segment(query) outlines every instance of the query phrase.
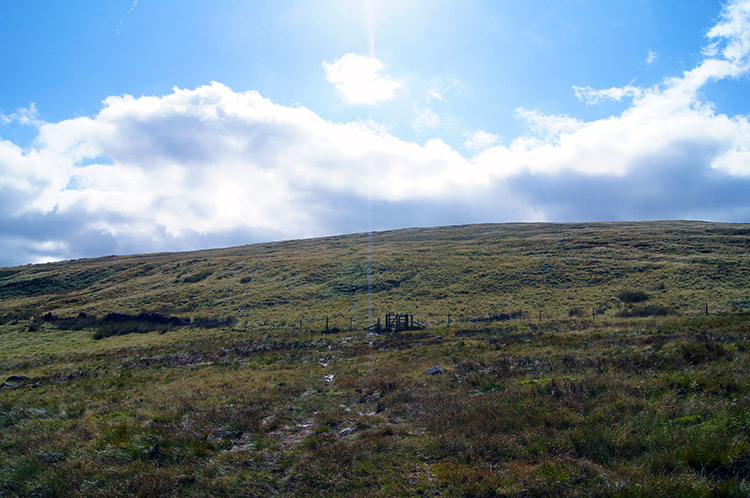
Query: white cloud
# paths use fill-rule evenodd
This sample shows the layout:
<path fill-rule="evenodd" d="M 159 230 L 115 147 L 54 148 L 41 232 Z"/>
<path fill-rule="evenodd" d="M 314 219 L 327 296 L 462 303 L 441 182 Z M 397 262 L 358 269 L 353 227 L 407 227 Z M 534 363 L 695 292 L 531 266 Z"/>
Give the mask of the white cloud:
<path fill-rule="evenodd" d="M 741 72 L 746 71 L 750 62 L 750 2 L 743 0 L 729 2 L 723 9 L 718 23 L 706 34 L 711 43 L 707 48 L 707 53 L 712 57 L 719 55 L 731 63 Z"/>
<path fill-rule="evenodd" d="M 420 133 L 426 130 L 438 127 L 441 122 L 440 118 L 432 109 L 428 108 L 421 110 L 415 106 L 414 110 L 417 115 L 412 123 L 413 128 Z"/>
<path fill-rule="evenodd" d="M 116 35 L 120 35 L 121 34 L 120 29 L 122 26 L 126 17 L 133 13 L 136 8 L 138 4 L 138 0 L 133 0 L 131 5 L 129 9 L 125 13 L 119 23 L 119 26 L 116 31 Z"/>
<path fill-rule="evenodd" d="M 367 122 L 331 123 L 305 107 L 279 106 L 255 92 L 236 92 L 217 82 L 194 89 L 176 89 L 164 97 L 107 97 L 98 115 L 51 123 L 37 123 L 39 134 L 32 147 L 26 150 L 9 141 L 0 139 L 0 254 L 22 254 L 16 262 L 128 252 L 186 249 L 390 227 L 494 221 L 698 218 L 732 221 L 750 220 L 750 123 L 746 115 L 727 116 L 700 99 L 705 84 L 748 72 L 747 10 L 731 3 L 709 35 L 712 49 L 696 67 L 650 88 L 575 89 L 584 103 L 606 98 L 633 98 L 622 114 L 592 121 L 519 108 L 516 115 L 527 122 L 531 131 L 501 146 L 495 135 L 480 129 L 469 134 L 465 144 L 475 155 L 467 157 L 439 139 L 420 144 L 396 138 L 380 125 Z M 424 111 L 423 126 L 440 123 Z"/>
<path fill-rule="evenodd" d="M 372 105 L 391 100 L 402 83 L 383 73 L 384 65 L 380 60 L 374 57 L 359 55 L 352 53 L 348 53 L 331 63 L 325 60 L 322 64 L 325 71 L 326 80 L 334 85 L 337 92 L 348 105 Z"/>
<path fill-rule="evenodd" d="M 7 124 L 17 122 L 23 125 L 39 126 L 44 123 L 38 117 L 38 111 L 34 102 L 31 102 L 28 108 L 21 108 L 9 115 L 0 114 L 0 123 Z"/>
<path fill-rule="evenodd" d="M 588 105 L 608 98 L 618 100 L 627 96 L 633 98 L 633 104 L 619 116 L 587 122 L 580 121 L 566 116 L 545 115 L 533 110 L 518 109 L 518 116 L 528 121 L 535 135 L 518 137 L 508 147 L 500 146 L 486 150 L 473 161 L 481 168 L 489 163 L 502 164 L 506 179 L 516 175 L 534 175 L 545 176 L 567 174 L 595 177 L 627 179 L 629 175 L 636 175 L 644 168 L 651 168 L 656 175 L 661 165 L 683 157 L 681 175 L 693 175 L 713 171 L 739 178 L 750 177 L 750 169 L 745 161 L 750 155 L 750 123 L 745 115 L 731 117 L 716 113 L 711 104 L 702 102 L 699 97 L 701 88 L 710 81 L 745 73 L 750 67 L 745 51 L 750 51 L 750 44 L 745 43 L 750 30 L 747 20 L 750 15 L 749 2 L 729 4 L 720 22 L 709 33 L 716 48 L 716 58 L 706 58 L 697 67 L 654 87 L 645 89 L 631 86 L 603 90 L 575 87 L 576 95 Z"/>
<path fill-rule="evenodd" d="M 573 87 L 576 97 L 587 105 L 596 105 L 608 100 L 612 100 L 619 101 L 626 97 L 635 98 L 640 97 L 643 93 L 643 89 L 629 85 L 624 87 L 615 87 L 607 89 L 603 89 L 597 90 L 590 87 L 581 87 L 575 86 Z"/>
<path fill-rule="evenodd" d="M 648 53 L 646 60 L 646 64 L 651 64 L 655 62 L 658 58 L 658 54 L 657 52 L 653 50 L 649 50 Z"/>
<path fill-rule="evenodd" d="M 432 100 L 437 100 L 441 101 L 443 100 L 442 89 L 438 87 L 430 87 L 432 88 L 428 89 L 426 100 L 428 103 Z"/>
<path fill-rule="evenodd" d="M 444 101 L 446 97 L 460 92 L 461 90 L 461 83 L 458 79 L 446 85 L 442 84 L 438 79 L 427 91 L 425 99 L 427 103 L 434 101 Z"/>
<path fill-rule="evenodd" d="M 497 135 L 478 129 L 473 132 L 464 134 L 468 139 L 464 142 L 464 146 L 473 151 L 477 151 L 485 149 L 493 145 L 499 141 L 500 137 Z"/>
<path fill-rule="evenodd" d="M 327 200 L 338 196 L 373 197 L 382 202 L 435 199 L 450 193 L 452 186 L 466 181 L 460 173 L 467 160 L 438 139 L 420 145 L 403 141 L 366 122 L 332 124 L 304 107 L 278 106 L 255 92 L 238 93 L 218 83 L 191 90 L 179 90 L 162 97 L 111 97 L 105 100 L 97 116 L 41 125 L 34 149 L 26 151 L 7 141 L 0 142 L 0 196 L 16 199 L 17 210 L 4 213 L 14 217 L 75 215 L 81 229 L 111 236 L 180 241 L 193 236 L 238 231 L 270 234 L 274 237 L 294 237 L 325 233 L 332 229 L 326 222 L 332 210 Z"/>
<path fill-rule="evenodd" d="M 577 119 L 562 115 L 545 115 L 535 110 L 529 110 L 522 108 L 517 108 L 516 113 L 518 118 L 526 120 L 532 131 L 546 141 L 552 142 L 556 142 L 562 134 L 569 134 L 578 130 L 585 126 L 583 122 Z"/>

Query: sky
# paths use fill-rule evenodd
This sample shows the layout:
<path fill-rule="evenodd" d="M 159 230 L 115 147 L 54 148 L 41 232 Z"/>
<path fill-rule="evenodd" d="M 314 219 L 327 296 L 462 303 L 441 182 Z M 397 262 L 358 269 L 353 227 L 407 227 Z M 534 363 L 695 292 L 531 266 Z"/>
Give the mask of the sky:
<path fill-rule="evenodd" d="M 122 254 L 200 249 L 259 242 L 409 227 L 489 222 L 568 222 L 671 219 L 750 223 L 750 0 L 496 0 L 290 0 L 268 1 L 126 0 L 2 0 L 0 8 L 0 266 Z"/>

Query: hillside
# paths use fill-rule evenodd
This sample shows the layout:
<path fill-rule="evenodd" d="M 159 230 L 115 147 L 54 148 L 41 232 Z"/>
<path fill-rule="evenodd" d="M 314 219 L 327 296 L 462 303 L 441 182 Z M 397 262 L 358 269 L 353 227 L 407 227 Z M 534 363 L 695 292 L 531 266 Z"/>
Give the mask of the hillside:
<path fill-rule="evenodd" d="M 691 222 L 471 225 L 351 235 L 184 253 L 110 257 L 0 269 L 0 496 L 716 496 L 749 496 L 750 488 L 750 225 Z M 397 333 L 371 333 L 365 328 L 387 313 L 408 313 L 427 328 Z"/>
<path fill-rule="evenodd" d="M 129 313 L 148 311 L 191 317 L 200 315 L 231 316 L 252 326 L 271 324 L 287 327 L 301 318 L 312 327 L 327 316 L 348 327 L 350 316 L 359 327 L 366 325 L 371 314 L 381 315 L 387 312 L 410 312 L 431 324 L 447 321 L 447 315 L 470 318 L 517 309 L 536 316 L 541 309 L 546 317 L 566 317 L 571 308 L 580 308 L 588 314 L 595 308 L 607 317 L 623 304 L 616 297 L 623 290 L 642 290 L 653 297 L 653 301 L 687 314 L 701 311 L 707 302 L 712 310 L 724 312 L 748 305 L 746 289 L 750 288 L 750 225 L 687 222 L 650 222 L 646 223 L 477 225 L 406 230 L 264 244 L 196 252 L 112 257 L 0 269 L 0 315 L 33 316 L 45 311 L 63 315 L 118 312 Z"/>

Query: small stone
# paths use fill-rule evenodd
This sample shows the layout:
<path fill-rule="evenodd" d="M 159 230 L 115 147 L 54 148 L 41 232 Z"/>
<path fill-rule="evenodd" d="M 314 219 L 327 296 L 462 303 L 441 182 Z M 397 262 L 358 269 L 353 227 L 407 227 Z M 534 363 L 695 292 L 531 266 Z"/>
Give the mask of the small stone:
<path fill-rule="evenodd" d="M 443 374 L 445 371 L 443 367 L 439 366 L 435 366 L 428 369 L 423 373 L 426 375 L 434 375 Z"/>

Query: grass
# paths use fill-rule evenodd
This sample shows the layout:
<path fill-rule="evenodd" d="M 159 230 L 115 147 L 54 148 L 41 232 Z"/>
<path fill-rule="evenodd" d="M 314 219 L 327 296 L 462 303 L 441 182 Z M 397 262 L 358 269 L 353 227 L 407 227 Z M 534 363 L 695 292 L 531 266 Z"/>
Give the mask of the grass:
<path fill-rule="evenodd" d="M 707 302 L 714 313 L 744 309 L 750 277 L 746 262 L 747 238 L 745 225 L 708 224 L 693 222 L 654 222 L 637 224 L 530 224 L 484 225 L 404 230 L 367 235 L 356 235 L 258 245 L 200 252 L 103 258 L 14 268 L 2 270 L 0 314 L 7 321 L 35 316 L 41 310 L 70 318 L 82 312 L 99 316 L 114 312 L 136 314 L 147 311 L 192 318 L 199 316 L 232 316 L 251 327 L 273 323 L 286 327 L 301 318 L 313 328 L 329 317 L 332 326 L 347 328 L 350 316 L 359 327 L 367 325 L 373 309 L 378 314 L 407 310 L 432 325 L 447 323 L 449 313 L 453 321 L 488 316 L 520 310 L 532 317 L 542 312 L 548 318 L 565 318 L 571 308 L 611 315 L 633 303 L 624 303 L 619 297 L 624 291 L 647 296 L 649 305 L 668 306 L 687 314 L 703 311 Z"/>
<path fill-rule="evenodd" d="M 367 296 L 367 237 L 357 236 L 281 243 L 196 253 L 108 258 L 0 270 L 1 284 L 108 270 L 108 276 L 85 287 L 32 295 L 24 291 L 0 301 L 0 382 L 14 374 L 26 377 L 0 387 L 0 496 L 505 496 L 747 496 L 750 491 L 750 316 L 735 303 L 746 303 L 749 275 L 747 226 L 679 222 L 634 224 L 473 226 L 391 232 L 373 236 L 373 296 Z M 191 321 L 167 330 L 94 339 L 95 318 L 112 314 L 162 313 Z M 425 331 L 368 335 L 368 299 L 372 300 L 374 317 L 389 312 L 409 312 L 429 324 Z M 676 311 L 672 314 L 640 314 L 633 311 L 657 305 Z M 647 293 L 648 301 L 624 302 L 622 292 Z M 323 334 L 326 316 L 341 332 Z M 197 319 L 222 322 L 210 329 L 195 325 Z M 425 375 L 436 364 L 446 369 L 443 374 Z M 193 283 L 190 275 L 207 275 Z"/>

